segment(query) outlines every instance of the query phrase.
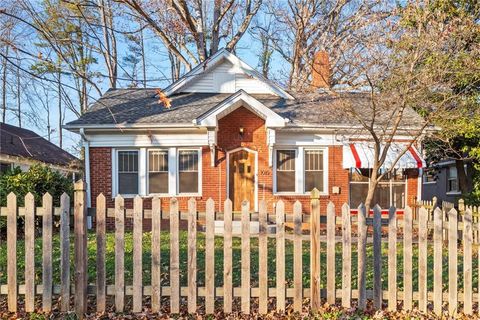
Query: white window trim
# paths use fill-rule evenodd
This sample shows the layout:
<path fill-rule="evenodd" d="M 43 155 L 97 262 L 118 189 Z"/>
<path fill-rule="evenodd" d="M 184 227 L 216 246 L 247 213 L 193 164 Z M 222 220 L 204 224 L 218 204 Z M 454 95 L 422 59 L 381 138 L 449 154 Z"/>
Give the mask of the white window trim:
<path fill-rule="evenodd" d="M 323 151 L 323 155 L 324 181 L 324 190 L 319 192 L 321 196 L 329 196 L 329 186 L 328 182 L 329 174 L 329 156 L 328 151 L 329 151 L 327 146 L 298 146 L 286 145 L 284 146 L 277 146 L 274 148 L 273 175 L 273 196 L 306 196 L 310 195 L 310 191 L 305 191 L 305 184 L 304 157 L 305 151 L 314 150 L 319 150 Z M 295 192 L 277 192 L 277 181 L 276 170 L 277 164 L 276 158 L 277 150 L 295 150 L 296 152 L 295 166 L 296 170 L 295 176 L 296 182 L 296 188 Z"/>
<path fill-rule="evenodd" d="M 298 158 L 299 152 L 298 148 L 290 147 L 281 148 L 279 147 L 280 148 L 275 148 L 273 154 L 273 168 L 274 174 L 273 185 L 274 195 L 279 195 L 279 196 L 283 195 L 285 196 L 298 194 L 297 190 L 299 190 L 298 187 L 298 178 L 297 178 L 299 170 L 298 169 Z M 285 191 L 283 192 L 277 191 L 277 152 L 280 151 L 284 151 L 282 150 L 289 151 L 295 151 L 295 191 Z"/>
<path fill-rule="evenodd" d="M 177 148 L 176 153 L 176 172 L 175 176 L 176 184 L 176 195 L 180 197 L 198 197 L 202 196 L 202 180 L 203 176 L 202 171 L 202 149 L 200 148 Z M 180 151 L 197 151 L 198 155 L 198 192 L 196 193 L 180 193 L 179 188 L 179 155 Z"/>
<path fill-rule="evenodd" d="M 170 196 L 169 190 L 165 193 L 151 193 L 149 187 L 150 187 L 149 182 L 149 172 L 149 158 L 150 160 L 149 153 L 152 151 L 163 151 L 167 153 L 167 157 L 168 169 L 167 173 L 168 175 L 167 182 L 168 186 L 167 189 L 170 190 L 170 166 L 169 149 L 167 148 L 150 148 L 146 150 L 146 191 L 147 197 L 166 197 Z"/>
<path fill-rule="evenodd" d="M 141 194 L 142 186 L 141 188 L 142 183 L 141 174 L 141 150 L 138 148 L 120 148 L 118 149 L 112 149 L 112 198 L 117 197 L 115 196 L 120 195 L 124 198 L 134 198 L 137 194 L 120 194 L 118 190 L 118 153 L 124 151 L 136 151 L 138 154 L 138 194 Z"/>

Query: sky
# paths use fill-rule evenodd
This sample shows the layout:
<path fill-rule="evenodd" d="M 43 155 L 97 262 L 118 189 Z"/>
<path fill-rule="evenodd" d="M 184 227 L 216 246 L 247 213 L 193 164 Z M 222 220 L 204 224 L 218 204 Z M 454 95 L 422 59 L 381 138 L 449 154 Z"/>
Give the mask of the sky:
<path fill-rule="evenodd" d="M 58 145 L 58 114 L 56 89 L 52 87 L 51 92 L 40 90 L 39 86 L 35 87 L 35 81 L 27 81 L 22 85 L 31 87 L 21 96 L 22 102 L 22 109 L 26 110 L 29 106 L 34 105 L 33 116 L 23 116 L 22 126 L 34 131 L 43 137 L 48 138 L 48 131 L 46 127 L 47 112 L 43 104 L 48 103 L 50 107 L 50 121 L 54 130 L 51 134 L 51 141 Z M 157 36 L 147 29 L 145 35 L 146 51 L 147 87 L 164 88 L 171 83 L 170 76 L 170 70 L 167 53 Z M 258 69 L 258 54 L 260 50 L 259 43 L 247 31 L 237 45 L 236 54 L 244 61 L 251 66 Z M 63 148 L 78 156 L 80 136 L 63 129 Z M 271 68 L 272 79 L 279 78 L 287 66 L 283 64 L 279 58 L 274 55 Z M 123 36 L 118 36 L 118 42 L 119 62 L 123 64 L 122 58 L 128 53 L 129 48 Z M 65 76 L 63 78 L 64 88 L 72 100 L 77 101 L 77 93 L 67 87 L 73 85 L 72 80 Z M 108 79 L 99 77 L 96 82 L 104 94 L 109 88 Z M 18 126 L 18 117 L 11 111 L 7 111 L 7 123 Z M 67 109 L 64 113 L 64 124 L 76 119 L 76 115 Z M 16 100 L 13 93 L 8 95 L 9 103 L 11 108 L 16 108 Z M 90 105 L 95 99 L 99 96 L 92 89 L 89 93 Z M 28 43 L 23 44 L 25 50 L 31 49 L 36 42 L 34 38 Z M 118 88 L 127 87 L 129 83 L 128 81 L 119 81 Z M 33 63 L 35 59 L 29 58 L 21 64 L 24 66 Z M 15 78 L 12 73 L 9 80 L 13 92 Z M 120 78 L 126 77 L 123 69 L 119 67 L 118 72 Z M 36 99 L 35 95 L 42 95 L 44 99 Z M 102 73 L 106 73 L 105 67 L 101 66 Z M 99 61 L 100 66 L 104 61 Z M 143 78 L 140 73 L 138 78 Z M 25 79 L 29 76 L 25 74 Z"/>

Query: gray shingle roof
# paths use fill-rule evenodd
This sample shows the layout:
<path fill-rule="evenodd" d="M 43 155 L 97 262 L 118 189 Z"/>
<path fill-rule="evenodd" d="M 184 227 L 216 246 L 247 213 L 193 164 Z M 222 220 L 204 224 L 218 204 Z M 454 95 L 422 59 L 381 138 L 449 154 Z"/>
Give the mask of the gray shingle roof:
<path fill-rule="evenodd" d="M 67 166 L 79 167 L 79 160 L 71 154 L 45 139 L 32 131 L 3 123 L 0 123 L 0 154 L 36 160 L 45 163 L 68 167 Z"/>
<path fill-rule="evenodd" d="M 179 125 L 192 124 L 193 120 L 218 104 L 232 94 L 221 93 L 182 93 L 171 96 L 171 107 L 167 109 L 159 103 L 156 94 L 156 89 L 117 89 L 107 91 L 87 112 L 78 119 L 67 124 L 66 128 L 79 127 L 86 125 L 142 124 L 171 125 Z M 370 119 L 371 113 L 368 95 L 361 93 L 346 93 L 339 96 L 334 96 L 324 93 L 316 93 L 301 96 L 294 100 L 288 100 L 272 95 L 261 94 L 263 95 L 252 94 L 252 96 L 280 115 L 291 120 L 289 125 L 294 126 L 312 125 L 317 126 L 342 125 L 359 125 L 358 120 L 348 113 L 346 105 L 354 105 L 356 112 L 366 119 Z M 404 125 L 413 126 L 421 124 L 422 118 L 411 109 L 406 109 L 404 119 Z M 390 116 L 387 109 L 380 109 L 377 114 L 379 121 L 386 121 Z"/>

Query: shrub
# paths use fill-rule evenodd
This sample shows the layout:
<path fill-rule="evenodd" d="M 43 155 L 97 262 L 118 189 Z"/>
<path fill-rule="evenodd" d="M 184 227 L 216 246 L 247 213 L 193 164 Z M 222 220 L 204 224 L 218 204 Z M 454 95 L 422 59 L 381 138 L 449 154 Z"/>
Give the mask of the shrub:
<path fill-rule="evenodd" d="M 58 206 L 60 201 L 60 197 L 65 191 L 72 199 L 73 191 L 73 184 L 71 179 L 56 171 L 47 166 L 39 165 L 32 165 L 28 171 L 23 172 L 17 167 L 12 170 L 8 171 L 0 176 L 0 206 L 6 206 L 7 196 L 10 192 L 16 193 L 18 206 L 24 206 L 24 198 L 27 193 L 30 192 L 34 195 L 36 206 L 42 206 L 42 198 L 45 193 L 48 192 L 52 195 L 53 199 L 54 205 Z"/>

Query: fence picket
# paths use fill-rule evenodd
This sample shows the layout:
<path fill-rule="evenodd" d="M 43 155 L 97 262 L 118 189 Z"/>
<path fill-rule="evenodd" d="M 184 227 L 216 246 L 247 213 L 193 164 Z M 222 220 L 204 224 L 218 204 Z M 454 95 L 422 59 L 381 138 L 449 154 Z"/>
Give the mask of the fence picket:
<path fill-rule="evenodd" d="M 388 237 L 388 309 L 394 312 L 397 308 L 397 226 L 396 207 L 390 207 L 389 212 Z"/>
<path fill-rule="evenodd" d="M 310 223 L 311 227 L 310 234 L 310 281 L 311 287 L 310 298 L 312 311 L 318 311 L 321 307 L 320 284 L 320 221 L 320 213 L 319 192 L 316 188 L 311 191 L 311 212 Z"/>
<path fill-rule="evenodd" d="M 382 305 L 382 284 L 381 273 L 382 268 L 381 239 L 381 209 L 377 204 L 373 209 L 374 213 L 373 224 L 373 251 L 374 267 L 373 274 L 374 278 L 373 289 L 373 304 L 376 309 L 381 309 Z"/>
<path fill-rule="evenodd" d="M 327 302 L 332 305 L 335 304 L 335 228 L 336 224 L 335 209 L 334 203 L 330 201 L 327 206 L 327 243 L 326 247 L 327 253 Z"/>
<path fill-rule="evenodd" d="M 119 194 L 115 199 L 115 310 L 118 312 L 123 312 L 124 308 L 125 285 L 124 282 L 124 263 L 125 243 L 124 236 L 125 220 L 125 216 L 124 199 Z"/>
<path fill-rule="evenodd" d="M 418 263 L 419 273 L 418 277 L 419 305 L 419 310 L 423 312 L 427 312 L 427 246 L 427 239 L 428 231 L 427 227 L 428 215 L 429 215 L 428 210 L 424 207 L 420 207 L 418 217 L 419 222 L 418 227 Z"/>
<path fill-rule="evenodd" d="M 10 193 L 7 197 L 7 206 L 8 210 L 7 217 L 7 272 L 8 300 L 8 312 L 17 312 L 17 294 L 18 296 L 17 287 L 17 248 L 16 244 L 17 240 L 17 198 L 14 193 Z"/>
<path fill-rule="evenodd" d="M 176 198 L 172 198 L 170 202 L 170 295 L 170 312 L 176 314 L 180 313 L 180 281 L 179 258 L 179 214 L 178 201 Z"/>
<path fill-rule="evenodd" d="M 281 200 L 277 202 L 276 209 L 276 226 L 277 230 L 276 235 L 276 285 L 277 307 L 277 311 L 281 312 L 285 310 L 285 248 L 285 211 L 284 202 Z"/>
<path fill-rule="evenodd" d="M 206 203 L 206 225 L 205 246 L 206 250 L 205 255 L 205 283 L 206 289 L 205 302 L 205 306 L 206 314 L 214 314 L 215 290 L 215 279 L 214 260 L 215 256 L 214 249 L 214 236 L 215 228 L 214 224 L 215 216 L 215 204 L 212 198 L 209 198 Z"/>
<path fill-rule="evenodd" d="M 472 315 L 472 239 L 473 235 L 472 228 L 472 213 L 470 208 L 467 208 L 464 213 L 463 218 L 463 254 L 464 292 L 464 305 L 463 312 L 468 315 Z"/>
<path fill-rule="evenodd" d="M 232 312 L 233 287 L 232 280 L 232 202 L 229 198 L 224 203 L 224 289 L 224 312 L 228 314 Z"/>
<path fill-rule="evenodd" d="M 160 242 L 161 230 L 161 199 L 155 196 L 152 200 L 152 241 L 151 245 L 152 255 L 152 264 L 151 279 L 152 287 L 151 300 L 152 312 L 156 313 L 160 311 L 161 287 L 161 246 Z"/>
<path fill-rule="evenodd" d="M 34 254 L 35 246 L 35 206 L 33 194 L 29 192 L 25 197 L 25 311 L 28 313 L 34 311 L 35 297 L 35 252 Z"/>
<path fill-rule="evenodd" d="M 366 240 L 367 236 L 366 219 L 366 208 L 362 203 L 358 208 L 358 240 L 357 244 L 358 260 L 358 288 L 359 292 L 358 305 L 360 310 L 365 310 L 366 306 Z"/>
<path fill-rule="evenodd" d="M 43 266 L 42 277 L 43 290 L 42 297 L 42 310 L 45 312 L 50 312 L 52 308 L 52 287 L 53 289 L 52 278 L 53 273 L 52 270 L 52 225 L 53 209 L 52 196 L 47 192 L 43 197 L 43 206 L 44 210 L 42 218 L 42 268 Z"/>
<path fill-rule="evenodd" d="M 96 283 L 97 295 L 96 299 L 97 303 L 97 312 L 104 312 L 106 308 L 106 279 L 105 260 L 106 240 L 105 236 L 106 228 L 106 201 L 105 197 L 102 193 L 97 196 L 96 203 L 97 206 L 96 211 L 96 238 L 97 242 L 96 244 L 97 248 L 96 275 Z"/>
<path fill-rule="evenodd" d="M 60 311 L 65 312 L 69 310 L 70 300 L 70 200 L 69 196 L 65 193 L 63 193 L 60 199 L 60 206 L 61 210 L 60 217 L 60 233 L 61 259 L 60 263 L 61 281 L 60 306 Z"/>
<path fill-rule="evenodd" d="M 449 305 L 448 310 L 450 316 L 454 316 L 457 312 L 458 294 L 458 283 L 457 248 L 458 234 L 457 230 L 458 224 L 457 212 L 453 207 L 448 213 L 448 248 L 449 266 L 448 271 L 449 277 L 449 281 L 448 290 L 449 288 L 448 301 Z"/>
<path fill-rule="evenodd" d="M 351 291 L 352 293 L 351 284 L 351 260 L 352 256 L 351 249 L 351 222 L 350 207 L 345 203 L 342 207 L 342 307 L 347 308 L 351 308 Z"/>
<path fill-rule="evenodd" d="M 143 219 L 143 200 L 138 194 L 134 199 L 133 233 L 133 302 L 132 309 L 133 313 L 138 313 L 142 311 L 142 297 L 143 293 L 142 276 L 143 275 L 142 268 L 142 257 Z"/>
<path fill-rule="evenodd" d="M 434 293 L 433 294 L 434 313 L 438 316 L 441 316 L 442 312 L 443 299 L 442 298 L 442 293 L 443 287 L 442 280 L 443 260 L 442 262 L 443 239 L 443 218 L 442 220 L 443 213 L 441 209 L 437 207 L 434 211 L 434 232 L 433 236 L 434 246 L 434 261 L 433 266 L 435 271 L 433 274 L 434 279 L 433 288 Z"/>
<path fill-rule="evenodd" d="M 404 293 L 403 306 L 405 310 L 412 310 L 413 304 L 413 263 L 412 259 L 413 257 L 412 240 L 413 218 L 413 213 L 411 207 L 407 206 L 404 211 L 403 224 L 403 233 L 404 237 L 403 242 L 403 265 L 404 263 L 403 269 L 404 269 L 403 273 Z"/>
<path fill-rule="evenodd" d="M 195 313 L 197 308 L 197 238 L 197 215 L 196 200 L 192 197 L 188 202 L 188 213 L 189 211 L 188 220 L 188 262 L 187 260 L 188 268 L 188 313 Z M 208 262 L 207 257 L 206 259 L 206 265 Z"/>
<path fill-rule="evenodd" d="M 303 254 L 302 241 L 302 207 L 301 203 L 297 200 L 294 205 L 293 209 L 294 213 L 294 279 L 294 297 L 293 306 L 294 312 L 302 312 L 303 292 L 303 286 L 302 281 L 303 269 L 302 252 Z"/>
<path fill-rule="evenodd" d="M 78 319 L 83 319 L 86 311 L 87 311 L 87 278 L 88 274 L 87 261 L 87 214 L 86 183 L 80 180 L 74 184 L 74 231 L 75 241 L 74 245 L 75 271 L 75 312 Z"/>
<path fill-rule="evenodd" d="M 258 241 L 259 245 L 259 307 L 259 313 L 263 315 L 267 313 L 268 309 L 268 255 L 267 222 L 267 206 L 265 200 L 261 200 L 259 203 L 259 237 Z"/>
<path fill-rule="evenodd" d="M 241 286 L 241 311 L 246 314 L 250 314 L 250 289 L 251 285 L 250 280 L 250 237 L 250 216 L 249 209 L 250 205 L 248 201 L 242 201 L 241 212 L 242 212 L 241 221 Z"/>

